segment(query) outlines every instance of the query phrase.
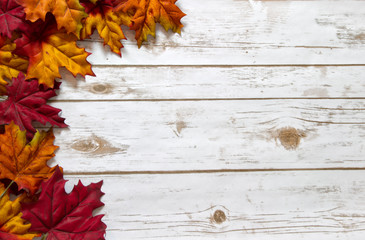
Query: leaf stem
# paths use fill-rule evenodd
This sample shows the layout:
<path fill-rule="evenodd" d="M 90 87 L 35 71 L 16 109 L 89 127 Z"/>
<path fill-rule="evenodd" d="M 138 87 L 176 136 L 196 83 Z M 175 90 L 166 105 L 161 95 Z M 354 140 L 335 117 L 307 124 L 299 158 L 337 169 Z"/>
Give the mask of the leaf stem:
<path fill-rule="evenodd" d="M 15 181 L 11 181 L 11 182 L 3 192 L 0 196 L 0 199 L 5 195 L 8 190 L 14 182 Z"/>

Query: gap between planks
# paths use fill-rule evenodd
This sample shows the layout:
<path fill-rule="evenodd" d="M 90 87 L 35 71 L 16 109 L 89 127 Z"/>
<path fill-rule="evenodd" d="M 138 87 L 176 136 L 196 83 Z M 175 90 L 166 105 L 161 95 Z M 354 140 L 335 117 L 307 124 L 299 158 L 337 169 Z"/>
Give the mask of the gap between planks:
<path fill-rule="evenodd" d="M 118 68 L 122 67 L 126 68 L 141 67 L 139 68 L 154 67 L 162 67 L 191 68 L 214 67 L 219 68 L 223 68 L 246 67 L 276 67 L 280 68 L 289 67 L 364 67 L 365 65 L 365 64 L 225 64 L 227 65 L 223 64 L 222 65 L 218 64 L 200 64 L 188 65 L 190 64 L 182 65 L 160 64 L 156 65 L 150 64 L 136 64 L 132 65 L 120 64 L 119 65 L 113 64 L 95 64 L 92 66 L 97 67 L 111 67 Z"/>
<path fill-rule="evenodd" d="M 59 100 L 49 100 L 48 103 L 63 102 L 172 102 L 203 101 L 249 101 L 256 100 L 254 101 L 260 100 L 264 101 L 277 100 L 361 100 L 365 99 L 365 97 L 315 97 L 290 97 L 286 98 L 189 98 L 167 99 L 147 99 L 149 98 L 143 99 L 89 99 L 91 100 L 86 99 L 80 100 L 82 99 L 77 99 L 65 100 L 67 99 Z"/>
<path fill-rule="evenodd" d="M 227 173 L 260 172 L 296 172 L 301 171 L 299 172 L 312 171 L 364 171 L 365 167 L 363 168 L 294 168 L 272 169 L 221 169 L 199 170 L 180 170 L 158 171 L 114 171 L 92 172 L 72 172 L 64 171 L 64 175 L 84 175 L 88 176 L 97 175 L 155 175 L 179 174 L 196 174 L 219 173 Z"/>

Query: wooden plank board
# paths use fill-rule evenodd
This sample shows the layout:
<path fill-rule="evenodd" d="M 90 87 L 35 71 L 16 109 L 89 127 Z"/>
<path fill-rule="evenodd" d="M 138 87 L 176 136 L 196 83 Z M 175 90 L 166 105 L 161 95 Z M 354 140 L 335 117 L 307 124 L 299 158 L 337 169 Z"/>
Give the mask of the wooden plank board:
<path fill-rule="evenodd" d="M 105 214 L 104 220 L 108 227 L 106 239 L 243 239 L 258 240 L 271 239 L 275 240 L 292 239 L 321 239 L 325 240 L 340 239 L 362 239 L 365 233 L 364 223 L 365 219 L 365 171 L 304 171 L 302 172 L 264 172 L 209 174 L 119 175 L 83 176 L 65 176 L 72 181 L 67 184 L 68 191 L 79 178 L 85 183 L 95 182 L 103 179 L 104 183 L 102 189 L 106 194 L 102 199 L 106 205 L 98 213 Z"/>
<path fill-rule="evenodd" d="M 63 83 L 57 100 L 104 100 L 135 99 L 139 100 L 158 99 L 199 99 L 252 98 L 344 98 L 365 97 L 365 83 L 364 79 L 365 67 L 350 67 L 346 66 L 340 67 L 329 66 L 309 67 L 193 67 L 127 67 L 109 66 L 105 67 L 95 66 L 93 70 L 97 77 L 86 76 L 86 81 L 81 79 L 77 80 L 63 70 Z"/>
<path fill-rule="evenodd" d="M 365 131 L 365 104 L 363 100 L 345 100 L 282 100 L 188 101 L 125 101 L 55 102 L 53 106 L 63 109 L 63 115 L 71 128 L 57 130 L 56 141 L 61 150 L 57 152 L 56 161 L 68 171 L 77 172 L 83 171 L 94 172 L 123 171 L 145 171 L 227 169 L 318 168 L 364 167 L 365 153 L 364 141 Z"/>
<path fill-rule="evenodd" d="M 185 26 L 181 35 L 166 33 L 159 28 L 156 40 L 151 39 L 150 43 L 138 50 L 134 40 L 133 32 L 127 32 L 127 38 L 131 40 L 126 42 L 122 54 L 124 58 L 120 59 L 118 55 L 110 53 L 108 46 L 104 47 L 100 39 L 96 37 L 91 41 L 80 42 L 79 46 L 86 47 L 92 54 L 88 59 L 95 65 L 229 65 L 251 65 L 332 64 L 364 64 L 365 49 L 364 45 L 365 39 L 363 19 L 365 18 L 365 1 L 350 1 L 346 0 L 336 1 L 283 1 L 225 0 L 223 4 L 221 0 L 182 0 L 177 3 L 187 15 L 182 21 Z"/>

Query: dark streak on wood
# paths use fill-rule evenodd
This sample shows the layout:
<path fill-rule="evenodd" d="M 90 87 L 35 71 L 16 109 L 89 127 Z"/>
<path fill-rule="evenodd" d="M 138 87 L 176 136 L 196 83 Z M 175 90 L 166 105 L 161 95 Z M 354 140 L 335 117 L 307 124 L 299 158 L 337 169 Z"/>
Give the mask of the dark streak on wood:
<path fill-rule="evenodd" d="M 315 123 L 324 124 L 335 124 L 342 125 L 340 124 L 349 125 L 360 125 L 365 124 L 365 122 L 341 122 L 325 121 L 319 121 L 306 119 L 300 118 L 294 118 L 302 121 L 303 121 Z"/>

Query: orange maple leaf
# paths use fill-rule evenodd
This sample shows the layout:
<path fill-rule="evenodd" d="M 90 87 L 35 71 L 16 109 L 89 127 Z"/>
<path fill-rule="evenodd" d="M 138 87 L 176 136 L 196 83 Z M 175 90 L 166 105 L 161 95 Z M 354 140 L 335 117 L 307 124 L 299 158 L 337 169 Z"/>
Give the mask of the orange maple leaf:
<path fill-rule="evenodd" d="M 29 58 L 29 64 L 27 72 L 27 79 L 36 78 L 38 79 L 39 84 L 44 84 L 49 87 L 53 88 L 55 78 L 61 78 L 59 71 L 59 67 L 64 67 L 70 71 L 75 76 L 80 73 L 82 76 L 89 75 L 95 76 L 93 72 L 92 72 L 90 63 L 88 63 L 86 59 L 89 54 L 85 50 L 84 48 L 78 48 L 76 43 L 77 39 L 73 34 L 68 34 L 63 30 L 56 30 L 55 27 L 56 24 L 53 15 L 48 15 L 46 22 L 39 21 L 32 23 L 30 32 L 23 34 L 22 38 L 19 38 L 15 40 L 17 46 L 16 53 Z"/>
<path fill-rule="evenodd" d="M 24 219 L 22 219 L 21 205 L 20 202 L 22 202 L 27 195 L 24 193 L 13 201 L 10 201 L 8 190 L 0 200 L 0 239 L 19 240 L 31 240 L 35 237 L 42 235 L 38 234 L 29 232 L 31 225 L 30 223 L 25 223 L 28 222 Z M 4 184 L 0 183 L 0 193 L 3 193 L 5 190 Z"/>
<path fill-rule="evenodd" d="M 18 189 L 28 189 L 33 195 L 38 189 L 40 184 L 44 179 L 48 179 L 52 175 L 56 168 L 56 167 L 51 168 L 47 165 L 47 161 L 55 155 L 54 152 L 58 147 L 52 144 L 55 138 L 52 131 L 44 132 L 39 132 L 37 131 L 30 143 L 26 143 L 26 131 L 22 131 L 13 122 L 5 126 L 5 133 L 0 134 L 0 178 L 6 178 L 18 183 Z"/>
<path fill-rule="evenodd" d="M 46 20 L 46 16 L 48 12 L 52 13 L 56 17 L 57 25 L 58 29 L 65 28 L 68 33 L 73 33 L 78 37 L 82 26 L 81 20 L 87 17 L 87 15 L 84 11 L 84 9 L 81 5 L 78 0 L 22 0 L 22 4 L 24 8 L 26 15 L 26 19 L 34 22 L 39 19 Z"/>
<path fill-rule="evenodd" d="M 120 11 L 115 13 L 113 10 L 113 4 L 111 0 L 98 0 L 95 4 L 90 1 L 86 0 L 80 2 L 85 7 L 85 11 L 90 15 L 84 20 L 84 27 L 81 31 L 81 39 L 84 39 L 90 36 L 93 32 L 96 29 L 101 37 L 104 39 L 104 45 L 109 45 L 112 51 L 120 55 L 121 55 L 120 50 L 123 46 L 121 42 L 122 39 L 126 39 L 120 25 L 129 25 L 131 22 L 131 15 L 124 13 Z"/>
<path fill-rule="evenodd" d="M 155 37 L 155 31 L 157 22 L 161 24 L 167 32 L 170 29 L 175 32 L 180 33 L 183 26 L 180 21 L 185 15 L 175 4 L 176 0 L 127 0 L 129 1 L 122 0 L 120 4 L 115 7 L 116 12 L 121 10 L 125 12 L 129 10 L 135 6 L 129 3 L 135 2 L 138 6 L 134 15 L 131 22 L 130 29 L 134 30 L 136 31 L 135 38 L 137 41 L 139 48 L 141 45 L 145 40 L 146 42 L 149 34 Z"/>
<path fill-rule="evenodd" d="M 2 37 L 0 37 L 0 95 L 4 94 L 7 90 L 3 87 L 8 83 L 6 79 L 10 80 L 18 76 L 19 72 L 21 72 L 25 73 L 27 69 L 28 65 L 28 61 L 18 56 L 13 53 L 16 47 L 15 43 L 13 43 L 8 39 L 6 39 Z"/>

